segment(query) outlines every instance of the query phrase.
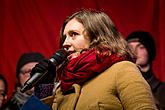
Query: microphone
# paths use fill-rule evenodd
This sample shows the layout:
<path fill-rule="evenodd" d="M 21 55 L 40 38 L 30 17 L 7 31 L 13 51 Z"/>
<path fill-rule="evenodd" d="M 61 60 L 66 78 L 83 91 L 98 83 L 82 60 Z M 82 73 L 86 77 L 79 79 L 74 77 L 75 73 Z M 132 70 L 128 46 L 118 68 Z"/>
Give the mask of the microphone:
<path fill-rule="evenodd" d="M 32 86 L 33 88 L 35 84 L 39 81 L 40 81 L 40 79 L 46 75 L 48 71 L 48 68 L 49 66 L 41 72 L 32 73 L 34 74 L 26 81 L 24 85 L 21 89 L 20 91 L 23 93 L 24 92 L 32 88 Z M 64 59 L 65 61 L 68 55 L 69 55 L 68 51 L 65 50 L 65 49 L 61 49 L 59 50 L 48 60 L 49 62 L 50 63 L 54 66 L 56 66 L 54 67 L 58 66 L 63 63 Z"/>

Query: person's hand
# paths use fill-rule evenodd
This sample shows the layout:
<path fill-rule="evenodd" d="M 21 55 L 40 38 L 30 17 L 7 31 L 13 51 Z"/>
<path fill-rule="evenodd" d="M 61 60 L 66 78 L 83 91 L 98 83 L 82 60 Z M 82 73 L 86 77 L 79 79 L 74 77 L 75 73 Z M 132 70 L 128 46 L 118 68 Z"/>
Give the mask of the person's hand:
<path fill-rule="evenodd" d="M 56 68 L 50 60 L 46 59 L 42 60 L 37 64 L 36 65 L 32 70 L 32 72 L 31 76 L 33 76 L 36 72 L 40 72 L 42 75 L 42 72 L 46 72 L 47 70 L 47 72 L 37 83 L 34 87 L 34 92 L 35 96 L 39 97 L 37 98 L 42 98 L 46 97 L 50 95 L 52 95 L 53 91 L 54 84 L 54 80 L 56 75 Z"/>
<path fill-rule="evenodd" d="M 35 66 L 32 70 L 31 75 L 32 76 L 37 72 L 42 74 L 42 73 L 47 71 L 47 74 L 46 72 L 45 76 L 42 77 L 37 84 L 47 84 L 55 82 L 54 81 L 54 79 L 56 75 L 56 68 L 51 61 L 47 59 L 44 59 L 42 60 L 37 64 Z"/>

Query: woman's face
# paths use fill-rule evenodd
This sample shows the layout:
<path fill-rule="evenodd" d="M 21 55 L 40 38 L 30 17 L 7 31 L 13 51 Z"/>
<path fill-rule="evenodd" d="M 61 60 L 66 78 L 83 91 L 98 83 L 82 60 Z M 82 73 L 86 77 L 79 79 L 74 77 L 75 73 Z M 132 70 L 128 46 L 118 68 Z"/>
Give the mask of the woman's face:
<path fill-rule="evenodd" d="M 136 64 L 143 66 L 146 66 L 148 63 L 148 54 L 147 50 L 144 46 L 144 45 L 139 42 L 130 42 L 129 45 L 131 48 L 132 50 L 133 48 L 133 50 L 137 56 Z"/>
<path fill-rule="evenodd" d="M 74 57 L 76 51 L 77 52 L 79 53 L 82 49 L 84 49 L 89 48 L 90 44 L 90 40 L 88 36 L 87 37 L 84 31 L 84 26 L 79 22 L 75 19 L 73 19 L 69 21 L 66 25 L 63 32 L 63 36 L 65 36 L 65 40 L 63 44 L 63 47 L 67 49 L 69 52 L 69 53 L 74 53 L 74 55 L 72 54 L 70 56 L 70 57 Z"/>

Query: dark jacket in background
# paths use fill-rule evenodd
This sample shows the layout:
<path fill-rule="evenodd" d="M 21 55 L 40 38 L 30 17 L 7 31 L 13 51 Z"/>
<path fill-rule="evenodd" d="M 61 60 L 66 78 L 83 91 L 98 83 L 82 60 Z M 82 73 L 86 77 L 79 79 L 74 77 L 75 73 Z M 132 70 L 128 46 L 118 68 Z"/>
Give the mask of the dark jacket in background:
<path fill-rule="evenodd" d="M 145 73 L 143 72 L 142 71 L 143 75 L 142 73 L 143 76 L 149 84 L 152 90 L 152 92 L 155 98 L 156 103 L 159 109 L 160 110 L 165 110 L 165 82 L 161 82 L 158 78 L 155 77 L 153 71 L 150 69 L 149 71 Z"/>

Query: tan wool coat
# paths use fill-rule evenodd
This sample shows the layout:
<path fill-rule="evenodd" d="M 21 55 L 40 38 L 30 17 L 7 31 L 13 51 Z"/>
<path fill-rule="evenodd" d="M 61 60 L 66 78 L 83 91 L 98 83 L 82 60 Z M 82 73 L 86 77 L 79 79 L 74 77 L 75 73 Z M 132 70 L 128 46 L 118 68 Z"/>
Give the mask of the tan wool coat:
<path fill-rule="evenodd" d="M 51 101 L 51 106 L 53 110 L 156 110 L 156 108 L 151 91 L 151 90 L 147 82 L 145 81 L 136 65 L 131 62 L 127 61 L 122 61 L 113 65 L 105 71 L 96 77 L 91 80 L 87 82 L 81 87 L 81 86 L 77 84 L 73 84 L 74 91 L 64 94 L 62 93 L 60 88 L 57 89 L 56 94 L 53 98 L 53 102 L 48 98 L 45 99 L 44 102 L 47 103 L 46 100 L 49 100 L 49 105 Z"/>

